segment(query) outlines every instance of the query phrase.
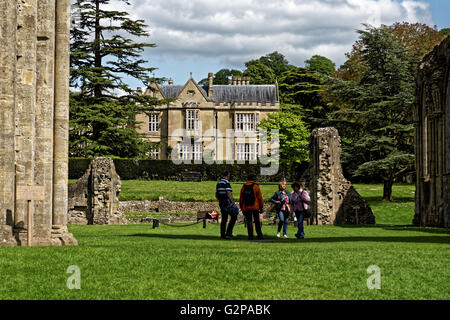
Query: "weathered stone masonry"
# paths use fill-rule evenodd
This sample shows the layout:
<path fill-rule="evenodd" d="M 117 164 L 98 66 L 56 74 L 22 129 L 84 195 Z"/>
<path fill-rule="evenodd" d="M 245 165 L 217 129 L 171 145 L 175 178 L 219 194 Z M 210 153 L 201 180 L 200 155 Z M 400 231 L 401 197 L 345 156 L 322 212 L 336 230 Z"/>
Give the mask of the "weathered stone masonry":
<path fill-rule="evenodd" d="M 68 134 L 69 90 L 69 70 L 70 0 L 1 0 L 0 5 L 0 195 L 0 245 L 26 245 L 27 218 L 27 200 L 16 200 L 16 188 L 20 185 L 37 185 L 45 187 L 45 200 L 32 202 L 31 206 L 33 234 L 32 245 L 77 245 L 76 241 L 67 229 Z"/>
<path fill-rule="evenodd" d="M 415 225 L 450 228 L 450 37 L 446 38 L 443 42 L 424 58 L 419 68 L 416 91 L 416 101 L 414 109 L 415 137 L 416 172 L 415 216 L 413 221 Z"/>
<path fill-rule="evenodd" d="M 75 183 L 69 185 L 69 201 L 68 224 L 126 224 L 127 220 L 121 211 L 119 211 L 119 195 L 121 188 L 120 178 L 116 172 L 113 160 L 109 158 L 98 157 L 92 160 L 85 174 Z"/>
<path fill-rule="evenodd" d="M 344 178 L 340 161 L 341 151 L 341 141 L 337 129 L 333 128 L 319 128 L 313 130 L 311 135 L 310 154 L 310 161 L 309 183 L 311 200 L 312 224 L 375 224 L 375 217 L 372 210 L 366 202 L 360 196 L 349 181 Z"/>

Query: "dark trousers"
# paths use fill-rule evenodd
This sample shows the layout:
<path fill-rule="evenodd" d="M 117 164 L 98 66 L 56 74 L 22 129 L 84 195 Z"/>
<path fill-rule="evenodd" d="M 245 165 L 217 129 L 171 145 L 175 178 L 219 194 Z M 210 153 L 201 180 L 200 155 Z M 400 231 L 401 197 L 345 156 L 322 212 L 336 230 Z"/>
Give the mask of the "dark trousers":
<path fill-rule="evenodd" d="M 259 211 L 244 211 L 243 213 L 246 219 L 247 226 L 248 236 L 249 239 L 253 239 L 253 223 L 254 221 L 256 231 L 258 238 L 262 238 L 263 237 L 261 229 L 261 225 L 259 217 Z"/>
<path fill-rule="evenodd" d="M 221 237 L 230 236 L 232 235 L 233 229 L 236 222 L 238 216 L 239 210 L 236 205 L 235 205 L 230 208 L 226 207 L 221 208 L 222 219 L 221 222 Z M 230 221 L 228 224 L 228 229 L 227 226 L 228 218 L 230 215 Z"/>

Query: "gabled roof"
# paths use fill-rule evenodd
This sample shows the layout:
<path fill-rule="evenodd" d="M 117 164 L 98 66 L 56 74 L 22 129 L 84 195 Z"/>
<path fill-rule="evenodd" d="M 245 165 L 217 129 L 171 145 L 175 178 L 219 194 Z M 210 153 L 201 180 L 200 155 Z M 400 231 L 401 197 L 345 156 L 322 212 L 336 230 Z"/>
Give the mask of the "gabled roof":
<path fill-rule="evenodd" d="M 192 78 L 184 85 L 158 85 L 158 88 L 163 96 L 167 99 L 177 98 L 182 91 L 191 79 L 207 101 L 213 101 L 216 103 L 231 103 L 235 102 L 239 103 L 244 102 L 256 102 L 265 104 L 266 103 L 274 104 L 278 101 L 278 97 L 276 85 L 213 85 L 213 97 L 208 97 L 208 93 L 209 85 L 199 86 Z"/>
<path fill-rule="evenodd" d="M 169 99 L 176 98 L 181 91 L 184 87 L 185 86 L 179 85 L 158 85 L 160 91 L 163 96 L 167 99 Z"/>
<path fill-rule="evenodd" d="M 250 102 L 269 103 L 273 104 L 278 102 L 277 91 L 275 85 L 213 85 L 214 100 L 216 103 L 245 102 Z"/>

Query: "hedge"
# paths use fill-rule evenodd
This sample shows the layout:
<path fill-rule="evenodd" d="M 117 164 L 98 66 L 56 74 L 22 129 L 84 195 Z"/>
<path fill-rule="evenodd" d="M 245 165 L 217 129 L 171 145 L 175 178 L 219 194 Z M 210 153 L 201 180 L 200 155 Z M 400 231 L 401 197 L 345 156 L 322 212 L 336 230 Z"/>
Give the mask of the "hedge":
<path fill-rule="evenodd" d="M 181 172 L 190 171 L 196 171 L 202 173 L 202 180 L 210 180 L 215 181 L 221 176 L 224 170 L 229 170 L 232 174 L 234 181 L 245 181 L 248 174 L 253 173 L 260 182 L 269 182 L 280 181 L 284 179 L 291 181 L 299 180 L 308 167 L 306 162 L 289 165 L 280 164 L 280 166 L 277 174 L 272 176 L 261 176 L 260 171 L 261 167 L 267 167 L 267 165 L 255 164 L 204 164 L 175 164 L 170 160 L 159 160 L 143 159 L 139 160 L 129 159 L 113 159 L 116 170 L 121 179 L 126 180 L 180 180 Z M 69 179 L 78 179 L 84 174 L 88 167 L 91 159 L 81 158 L 69 158 Z"/>

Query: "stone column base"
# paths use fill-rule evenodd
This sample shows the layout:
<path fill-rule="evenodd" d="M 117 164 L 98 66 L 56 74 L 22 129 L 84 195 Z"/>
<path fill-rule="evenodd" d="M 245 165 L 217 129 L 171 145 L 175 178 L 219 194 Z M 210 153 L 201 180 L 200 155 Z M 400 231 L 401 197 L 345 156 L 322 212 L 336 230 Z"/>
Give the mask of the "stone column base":
<path fill-rule="evenodd" d="M 0 246 L 16 246 L 18 245 L 16 240 L 13 235 L 12 228 L 11 226 L 5 225 L 0 225 Z"/>
<path fill-rule="evenodd" d="M 52 230 L 51 239 L 52 245 L 65 246 L 74 246 L 78 245 L 78 243 L 74 236 L 68 231 L 67 226 L 60 226 L 54 225 L 52 226 Z"/>

